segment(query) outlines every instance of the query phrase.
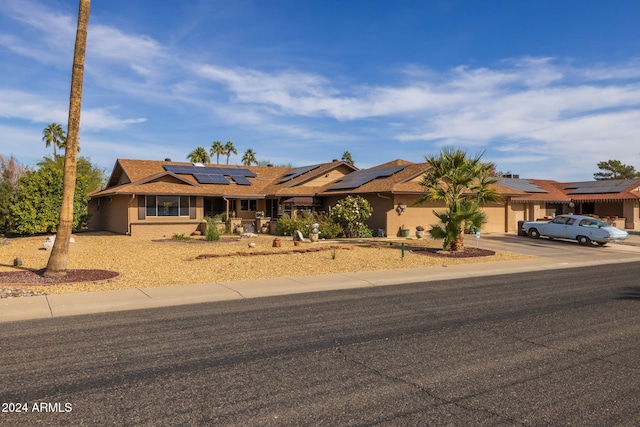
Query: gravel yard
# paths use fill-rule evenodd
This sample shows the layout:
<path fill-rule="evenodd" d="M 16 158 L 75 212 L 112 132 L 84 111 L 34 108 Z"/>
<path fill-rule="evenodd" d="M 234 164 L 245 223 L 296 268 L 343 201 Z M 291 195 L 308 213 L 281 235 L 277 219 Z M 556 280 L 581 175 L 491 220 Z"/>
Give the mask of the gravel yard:
<path fill-rule="evenodd" d="M 68 269 L 93 269 L 106 270 L 121 273 L 114 279 L 98 282 L 66 284 L 62 283 L 43 286 L 20 284 L 18 288 L 35 293 L 53 294 L 120 289 L 154 287 L 185 284 L 294 276 L 437 266 L 526 258 L 524 256 L 499 252 L 494 255 L 479 257 L 442 257 L 419 254 L 411 249 L 440 248 L 440 243 L 428 239 L 392 240 L 379 239 L 330 241 L 313 243 L 303 242 L 297 248 L 289 237 L 281 237 L 281 248 L 271 247 L 275 236 L 261 235 L 253 238 L 223 237 L 219 242 L 165 240 L 159 241 L 102 233 L 82 233 L 74 235 L 75 243 L 70 243 Z M 24 270 L 39 270 L 45 268 L 50 252 L 43 249 L 44 236 L 4 239 L 0 249 L 0 285 L 5 291 L 18 285 L 10 283 L 6 273 Z M 401 257 L 400 245 L 404 241 L 406 247 L 404 260 Z M 22 267 L 14 267 L 15 258 L 21 259 Z M 313 252 L 295 253 L 291 251 L 312 249 Z M 255 248 L 249 248 L 250 241 L 255 243 Z"/>

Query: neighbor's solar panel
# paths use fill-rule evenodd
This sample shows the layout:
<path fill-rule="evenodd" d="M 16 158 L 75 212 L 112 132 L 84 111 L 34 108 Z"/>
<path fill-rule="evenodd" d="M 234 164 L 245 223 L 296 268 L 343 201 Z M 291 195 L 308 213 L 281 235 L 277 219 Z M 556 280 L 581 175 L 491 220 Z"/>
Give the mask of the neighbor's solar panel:
<path fill-rule="evenodd" d="M 640 184 L 640 179 L 633 179 L 631 180 L 605 180 L 581 182 L 573 183 L 564 188 L 574 190 L 569 192 L 569 194 L 587 194 L 610 193 L 617 193 Z"/>
<path fill-rule="evenodd" d="M 361 186 L 371 181 L 379 178 L 388 177 L 404 169 L 407 166 L 394 166 L 390 167 L 371 169 L 366 169 L 353 172 L 347 175 L 341 180 L 329 188 L 329 190 L 348 189 L 353 189 Z"/>
<path fill-rule="evenodd" d="M 501 186 L 529 193 L 548 193 L 547 191 L 532 183 L 525 179 L 509 178 L 499 178 L 497 183 Z"/>
<path fill-rule="evenodd" d="M 315 164 L 317 165 L 313 165 L 301 167 L 295 169 L 289 172 L 282 177 L 278 183 L 282 183 L 286 182 L 313 170 L 316 169 L 322 165 L 320 164 Z"/>

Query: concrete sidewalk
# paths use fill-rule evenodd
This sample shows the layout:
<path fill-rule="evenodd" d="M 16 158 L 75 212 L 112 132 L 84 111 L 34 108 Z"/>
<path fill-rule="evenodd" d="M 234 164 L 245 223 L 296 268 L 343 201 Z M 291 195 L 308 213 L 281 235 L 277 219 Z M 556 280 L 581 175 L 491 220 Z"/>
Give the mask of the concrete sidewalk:
<path fill-rule="evenodd" d="M 312 276 L 285 277 L 265 280 L 251 280 L 231 282 L 217 282 L 153 288 L 146 288 L 14 298 L 0 299 L 0 322 L 5 322 L 140 309 L 219 301 L 233 300 L 323 291 L 393 285 L 451 279 L 470 278 L 492 275 L 577 267 L 635 261 L 640 259 L 640 247 L 631 246 L 627 249 L 620 247 L 622 256 L 603 258 L 567 255 L 559 259 L 536 257 L 522 260 L 489 262 L 435 267 Z"/>

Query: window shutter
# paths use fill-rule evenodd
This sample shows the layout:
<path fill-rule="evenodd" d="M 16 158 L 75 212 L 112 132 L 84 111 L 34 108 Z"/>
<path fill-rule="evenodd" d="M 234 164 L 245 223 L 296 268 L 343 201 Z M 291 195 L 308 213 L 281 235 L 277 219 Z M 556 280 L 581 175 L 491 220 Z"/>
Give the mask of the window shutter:
<path fill-rule="evenodd" d="M 144 195 L 139 195 L 137 196 L 138 200 L 138 220 L 144 220 L 146 217 L 146 199 Z"/>
<path fill-rule="evenodd" d="M 190 219 L 196 219 L 196 198 L 195 196 L 191 196 L 190 199 Z"/>

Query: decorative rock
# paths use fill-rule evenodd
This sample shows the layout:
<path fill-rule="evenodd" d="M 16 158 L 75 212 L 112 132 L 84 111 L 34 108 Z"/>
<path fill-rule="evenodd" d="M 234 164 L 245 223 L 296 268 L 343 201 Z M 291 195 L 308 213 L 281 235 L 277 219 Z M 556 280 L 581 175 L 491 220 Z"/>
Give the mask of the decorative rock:
<path fill-rule="evenodd" d="M 13 261 L 13 266 L 16 267 L 21 267 L 23 265 L 23 261 L 19 258 L 15 258 Z"/>
<path fill-rule="evenodd" d="M 51 250 L 54 244 L 55 236 L 51 237 L 47 237 L 43 243 L 45 250 Z"/>
<path fill-rule="evenodd" d="M 248 245 L 249 248 L 254 248 L 256 247 L 256 243 L 254 242 L 249 242 Z"/>
<path fill-rule="evenodd" d="M 51 250 L 54 244 L 56 237 L 55 235 L 51 236 L 48 236 L 43 243 L 45 250 Z M 70 243 L 75 243 L 75 239 L 72 235 L 69 240 Z"/>

